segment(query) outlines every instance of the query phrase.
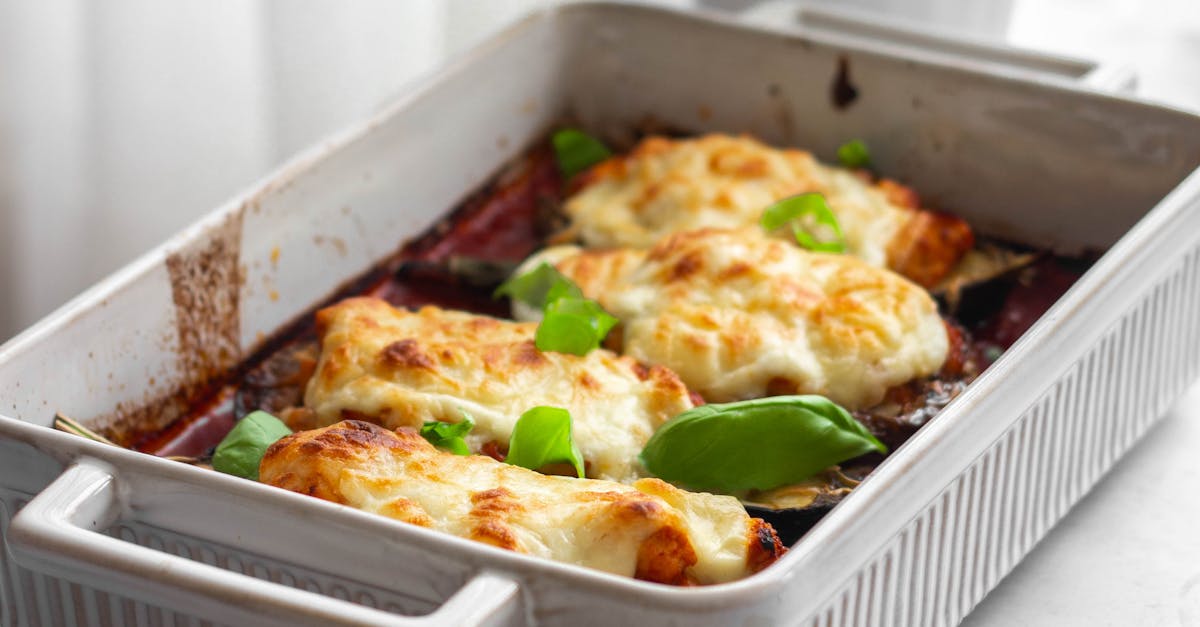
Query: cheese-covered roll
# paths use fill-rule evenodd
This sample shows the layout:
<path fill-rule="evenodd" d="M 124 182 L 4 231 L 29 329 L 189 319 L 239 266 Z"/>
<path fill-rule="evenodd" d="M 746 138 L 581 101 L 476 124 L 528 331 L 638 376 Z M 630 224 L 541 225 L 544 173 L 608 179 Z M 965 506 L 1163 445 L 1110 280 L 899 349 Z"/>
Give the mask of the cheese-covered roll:
<path fill-rule="evenodd" d="M 549 476 L 479 456 L 459 456 L 437 450 L 416 433 L 403 429 L 393 432 L 366 422 L 348 421 L 288 436 L 269 447 L 260 465 L 261 482 L 506 549 L 655 582 L 680 585 L 721 583 L 747 576 L 774 562 L 785 550 L 769 524 L 748 516 L 735 497 L 685 492 L 656 479 L 642 479 L 630 485 L 608 481 Z"/>
<path fill-rule="evenodd" d="M 346 418 L 362 418 L 389 427 L 420 428 L 425 421 L 459 422 L 466 411 L 477 423 L 466 442 L 474 452 L 490 444 L 506 447 L 517 419 L 529 408 L 546 405 L 568 409 L 573 419 L 573 434 L 585 460 L 588 476 L 628 482 L 644 474 L 636 455 L 661 424 L 694 405 L 687 388 L 673 372 L 663 366 L 648 366 L 600 348 L 584 356 L 540 351 L 534 345 L 536 323 L 521 323 L 428 306 L 415 312 L 395 308 L 380 299 L 351 298 L 317 312 L 321 351 L 316 369 L 306 388 L 305 403 L 311 421 L 293 427 L 309 428 L 331 424 Z"/>
<path fill-rule="evenodd" d="M 524 262 L 518 273 L 533 269 L 544 261 L 553 265 L 622 322 L 619 339 L 627 356 L 673 369 L 687 385 L 712 403 L 790 393 L 821 394 L 851 409 L 867 408 L 881 401 L 888 388 L 937 373 L 949 350 L 946 327 L 927 291 L 896 273 L 848 255 L 813 253 L 752 227 L 740 229 L 703 229 L 672 234 L 650 248 L 582 249 L 572 246 L 551 247 Z"/>
<path fill-rule="evenodd" d="M 648 247 L 671 233 L 705 227 L 737 227 L 756 224 L 767 206 L 790 195 L 811 192 L 822 193 L 844 232 L 848 252 L 878 266 L 887 266 L 927 287 L 935 285 L 974 244 L 970 226 L 958 218 L 920 209 L 913 191 L 887 179 L 874 184 L 854 171 L 823 164 L 803 150 L 773 148 L 749 137 L 713 134 L 689 139 L 647 138 L 628 154 L 612 157 L 583 175 L 581 187 L 565 203 L 565 212 L 588 247 Z"/>

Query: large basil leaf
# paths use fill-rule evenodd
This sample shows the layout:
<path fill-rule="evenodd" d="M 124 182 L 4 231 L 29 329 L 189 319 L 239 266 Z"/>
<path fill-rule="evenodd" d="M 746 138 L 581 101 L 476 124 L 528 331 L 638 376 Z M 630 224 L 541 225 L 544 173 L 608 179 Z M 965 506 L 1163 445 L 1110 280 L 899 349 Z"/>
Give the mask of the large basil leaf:
<path fill-rule="evenodd" d="M 843 408 L 821 395 L 774 397 L 724 404 L 703 405 L 684 412 L 663 425 L 651 438 L 641 453 L 641 458 L 648 471 L 663 479 L 699 490 L 731 492 L 753 489 L 768 489 L 801 481 L 832 465 L 873 451 L 886 452 L 886 448 Z"/>

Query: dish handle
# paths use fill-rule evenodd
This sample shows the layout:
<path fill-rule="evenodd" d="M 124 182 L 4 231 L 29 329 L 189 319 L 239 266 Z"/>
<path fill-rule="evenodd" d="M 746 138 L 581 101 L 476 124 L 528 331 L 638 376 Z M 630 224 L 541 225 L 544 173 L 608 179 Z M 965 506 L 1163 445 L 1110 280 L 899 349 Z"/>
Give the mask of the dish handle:
<path fill-rule="evenodd" d="M 488 570 L 477 574 L 431 614 L 418 617 L 402 616 L 241 574 L 118 539 L 102 532 L 118 520 L 122 510 L 115 472 L 105 463 L 84 457 L 68 469 L 13 517 L 7 535 L 8 546 L 17 563 L 34 571 L 79 582 L 155 605 L 186 608 L 204 618 L 225 624 L 288 625 L 310 624 L 331 625 L 397 625 L 403 627 L 430 627 L 449 624 L 482 627 L 499 627 L 520 624 L 518 583 Z"/>
<path fill-rule="evenodd" d="M 978 69 L 991 69 L 1023 76 L 1068 81 L 1099 91 L 1122 94 L 1133 94 L 1137 84 L 1136 73 L 1131 66 L 1110 62 L 1100 63 L 1049 52 L 1028 50 L 997 41 L 968 36 L 934 25 L 856 7 L 798 3 L 794 0 L 764 0 L 748 4 L 740 13 L 739 18 L 749 23 L 776 28 L 792 27 L 803 33 L 818 33 L 835 39 L 884 46 L 898 53 L 970 64 Z"/>

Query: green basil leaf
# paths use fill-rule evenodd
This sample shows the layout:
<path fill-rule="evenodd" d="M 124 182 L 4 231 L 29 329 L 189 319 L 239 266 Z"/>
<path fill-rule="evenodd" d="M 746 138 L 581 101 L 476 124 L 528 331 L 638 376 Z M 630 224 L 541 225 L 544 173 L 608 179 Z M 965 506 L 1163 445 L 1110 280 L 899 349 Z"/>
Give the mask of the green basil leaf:
<path fill-rule="evenodd" d="M 611 156 L 611 152 L 602 142 L 576 129 L 564 129 L 555 133 L 552 138 L 552 142 L 556 155 L 559 167 L 564 177 L 569 178 L 599 162 L 603 161 Z"/>
<path fill-rule="evenodd" d="M 552 283 L 545 296 L 542 306 L 544 308 L 562 299 L 575 300 L 587 300 L 582 291 L 575 283 L 566 277 L 560 274 L 560 279 Z"/>
<path fill-rule="evenodd" d="M 465 436 L 471 431 L 475 424 L 471 416 L 463 411 L 463 420 L 456 423 L 450 423 L 438 421 L 429 421 L 424 423 L 419 434 L 437 448 L 443 449 L 458 455 L 469 455 L 470 451 L 465 442 Z"/>
<path fill-rule="evenodd" d="M 543 311 L 543 316 L 535 335 L 535 345 L 539 350 L 566 353 L 582 356 L 597 348 L 613 327 L 617 324 L 618 320 L 609 314 L 596 302 L 588 299 L 567 297 L 563 296 L 548 302 Z"/>
<path fill-rule="evenodd" d="M 538 406 L 524 412 L 515 425 L 510 440 L 506 463 L 536 470 L 552 463 L 566 462 L 572 464 L 579 478 L 584 478 L 584 467 L 582 454 L 572 438 L 572 421 L 568 411 L 561 408 L 546 406 Z"/>
<path fill-rule="evenodd" d="M 544 307 L 552 295 L 557 298 L 566 295 L 583 298 L 582 292 L 573 282 L 548 263 L 544 262 L 532 270 L 518 276 L 512 277 L 499 286 L 493 294 L 493 298 L 505 296 L 521 301 L 532 307 L 540 309 Z"/>
<path fill-rule="evenodd" d="M 649 472 L 661 478 L 697 490 L 732 492 L 753 489 L 769 489 L 801 481 L 830 466 L 870 452 L 886 452 L 886 448 L 843 408 L 821 395 L 772 397 L 732 403 L 703 405 L 684 412 L 666 423 L 651 437 L 641 454 L 641 460 Z"/>
<path fill-rule="evenodd" d="M 802 247 L 818 252 L 841 253 L 845 251 L 844 235 L 836 218 L 821 194 L 815 192 L 796 195 L 784 199 L 766 208 L 760 220 L 760 224 L 765 230 L 772 231 L 790 223 L 795 238 Z M 835 239 L 830 241 L 819 240 L 814 234 L 808 231 L 805 223 L 807 219 L 818 225 L 823 225 L 833 232 Z"/>
<path fill-rule="evenodd" d="M 599 304 L 584 297 L 582 290 L 573 282 L 548 263 L 543 263 L 532 270 L 508 280 L 496 290 L 494 297 L 507 295 L 530 306 L 542 309 L 543 315 L 535 336 L 535 344 L 539 350 L 568 353 L 582 356 L 597 348 L 618 320 L 603 310 Z"/>
<path fill-rule="evenodd" d="M 867 166 L 870 162 L 870 156 L 866 143 L 858 139 L 853 139 L 840 146 L 837 151 L 837 156 L 842 165 L 848 168 L 862 168 Z"/>
<path fill-rule="evenodd" d="M 267 448 L 277 441 L 293 432 L 279 419 L 264 411 L 254 411 L 241 419 L 217 446 L 212 459 L 212 466 L 217 471 L 249 479 L 258 480 L 260 462 Z"/>

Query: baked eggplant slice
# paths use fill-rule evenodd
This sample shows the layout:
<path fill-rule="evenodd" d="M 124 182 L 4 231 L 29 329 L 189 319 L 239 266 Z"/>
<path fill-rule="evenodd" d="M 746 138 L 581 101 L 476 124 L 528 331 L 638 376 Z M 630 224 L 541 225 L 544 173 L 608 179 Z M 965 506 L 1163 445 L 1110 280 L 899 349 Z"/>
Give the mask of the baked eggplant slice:
<path fill-rule="evenodd" d="M 437 450 L 414 431 L 403 429 L 392 431 L 368 422 L 347 421 L 285 437 L 268 448 L 259 468 L 262 482 L 515 552 L 534 555 L 645 580 L 676 585 L 716 584 L 743 578 L 774 562 L 786 551 L 769 525 L 746 514 L 733 497 L 683 491 L 659 480 L 646 477 L 630 484 L 609 481 L 548 476 L 479 455 L 459 455 Z"/>
<path fill-rule="evenodd" d="M 843 468 L 836 465 L 803 482 L 763 491 L 751 491 L 741 498 L 749 516 L 762 519 L 774 528 L 782 542 L 787 546 L 792 546 L 826 514 L 844 498 L 874 469 L 874 465 L 859 464 Z"/>
<path fill-rule="evenodd" d="M 955 315 L 961 321 L 968 322 L 981 319 L 998 308 L 1008 290 L 1021 272 L 1035 262 L 1040 256 L 1036 253 L 1020 251 L 994 243 L 985 243 L 967 252 L 962 259 L 930 292 L 945 305 L 947 312 Z"/>

